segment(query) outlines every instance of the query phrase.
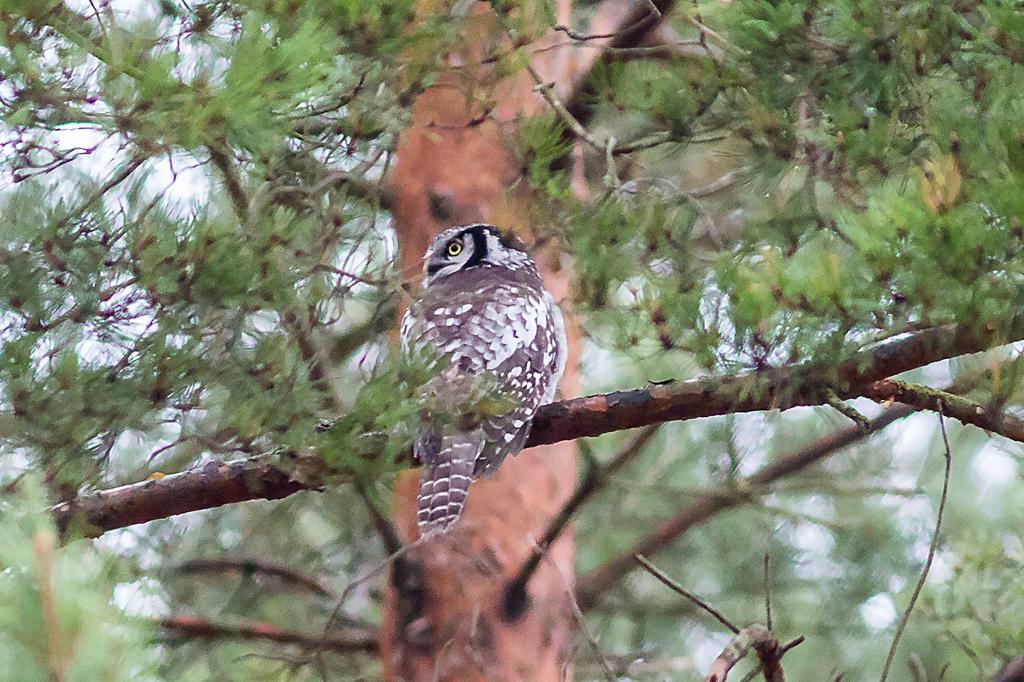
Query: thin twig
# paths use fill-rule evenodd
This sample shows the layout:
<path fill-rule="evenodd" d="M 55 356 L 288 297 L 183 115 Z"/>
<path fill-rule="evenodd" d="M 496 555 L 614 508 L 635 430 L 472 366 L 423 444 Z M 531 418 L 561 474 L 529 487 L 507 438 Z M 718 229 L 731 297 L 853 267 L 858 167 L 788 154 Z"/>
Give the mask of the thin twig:
<path fill-rule="evenodd" d="M 601 142 L 579 121 L 575 117 L 558 98 L 554 92 L 552 84 L 544 81 L 540 75 L 532 65 L 527 64 L 526 69 L 536 84 L 535 88 L 554 111 L 557 115 L 576 136 L 598 151 L 604 151 L 606 145 Z"/>
<path fill-rule="evenodd" d="M 773 623 L 771 603 L 770 561 L 769 555 L 766 551 L 763 561 L 764 588 L 765 598 L 766 624 L 769 631 L 773 630 Z"/>
<path fill-rule="evenodd" d="M 828 405 L 865 429 L 869 428 L 870 420 L 856 409 L 841 400 L 833 389 L 826 389 L 825 396 Z"/>
<path fill-rule="evenodd" d="M 404 545 L 398 550 L 390 554 L 364 574 L 355 578 L 346 585 L 334 607 L 325 622 L 324 629 L 325 634 L 331 631 L 335 621 L 338 617 L 344 604 L 351 593 L 360 585 L 384 570 L 395 560 L 402 556 L 411 548 L 419 545 L 425 538 L 421 537 L 415 541 Z"/>
<path fill-rule="evenodd" d="M 583 42 L 602 39 L 615 38 L 630 32 L 640 30 L 652 22 L 660 21 L 662 14 L 655 4 L 650 0 L 645 0 L 647 13 L 635 21 L 613 32 L 594 34 L 587 34 L 579 33 L 564 25 L 560 24 L 554 26 L 553 30 L 565 33 L 565 35 L 574 40 Z"/>
<path fill-rule="evenodd" d="M 722 614 L 709 604 L 687 590 L 656 567 L 644 556 L 637 554 L 633 559 L 660 582 L 679 594 L 683 596 L 708 613 L 735 634 L 739 633 L 740 629 L 728 620 Z"/>
<path fill-rule="evenodd" d="M 732 43 L 723 36 L 707 26 L 699 18 L 685 15 L 683 19 L 699 30 L 702 36 L 704 35 L 712 37 L 724 47 L 728 48 L 742 54 L 749 54 L 747 50 L 743 49 Z"/>
<path fill-rule="evenodd" d="M 52 228 L 53 232 L 58 232 L 70 221 L 80 215 L 101 199 L 108 192 L 122 183 L 146 161 L 143 157 L 136 155 L 131 158 L 119 171 L 92 194 L 76 209 L 63 216 Z"/>
<path fill-rule="evenodd" d="M 943 484 L 938 508 L 935 528 L 925 563 L 906 609 L 903 614 L 898 625 L 881 673 L 880 682 L 885 682 L 894 659 L 898 644 L 908 623 L 914 607 L 923 588 L 939 545 L 942 520 L 948 494 L 952 456 L 945 424 L 945 418 L 942 402 L 940 400 L 937 406 L 940 427 L 944 448 L 944 469 Z"/>

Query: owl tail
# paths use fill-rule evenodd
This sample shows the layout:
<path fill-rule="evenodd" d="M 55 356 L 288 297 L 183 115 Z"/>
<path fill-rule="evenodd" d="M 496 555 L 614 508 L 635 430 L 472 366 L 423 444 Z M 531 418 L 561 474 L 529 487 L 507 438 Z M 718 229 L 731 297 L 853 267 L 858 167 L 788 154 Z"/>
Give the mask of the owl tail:
<path fill-rule="evenodd" d="M 471 444 L 464 443 L 446 443 L 447 447 L 431 457 L 425 458 L 419 492 L 417 497 L 418 523 L 421 535 L 425 536 L 432 533 L 445 532 L 461 515 L 470 484 L 474 479 L 474 463 L 479 449 Z"/>

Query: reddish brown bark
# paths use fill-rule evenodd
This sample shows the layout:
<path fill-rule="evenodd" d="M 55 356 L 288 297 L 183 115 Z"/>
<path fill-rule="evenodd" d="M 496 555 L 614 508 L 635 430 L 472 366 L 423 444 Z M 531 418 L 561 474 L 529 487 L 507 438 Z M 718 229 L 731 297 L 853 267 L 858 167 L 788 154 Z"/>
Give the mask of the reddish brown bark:
<path fill-rule="evenodd" d="M 929 330 L 873 348 L 834 368 L 790 367 L 763 372 L 693 380 L 561 401 L 543 407 L 535 418 L 528 445 L 538 446 L 668 421 L 826 403 L 823 387 L 831 385 L 825 374 L 841 377 L 842 386 L 835 391 L 840 398 L 868 397 L 881 402 L 896 401 L 931 410 L 937 409 L 934 391 L 922 391 L 878 377 L 896 374 L 940 360 L 975 352 L 1024 337 L 1024 330 L 1014 326 L 1006 336 L 966 333 L 952 326 Z M 221 463 L 210 462 L 202 467 L 73 499 L 56 506 L 53 510 L 62 533 L 72 526 L 86 536 L 97 536 L 109 530 L 189 512 L 247 500 L 283 498 L 301 490 L 317 490 L 322 487 L 323 461 L 316 455 L 298 457 L 283 468 L 270 461 L 243 460 Z M 1024 443 L 1024 420 L 953 396 L 943 404 L 944 415 Z"/>
<path fill-rule="evenodd" d="M 410 548 L 392 566 L 382 623 L 381 652 L 385 680 L 558 680 L 568 662 L 573 620 L 569 599 L 572 591 L 573 545 L 568 533 L 553 545 L 530 586 L 531 608 L 511 623 L 501 613 L 503 587 L 572 490 L 576 475 L 575 446 L 569 442 L 530 449 L 505 462 L 495 478 L 474 483 L 464 516 L 449 534 Z M 516 117 L 534 113 L 541 107 L 525 74 L 501 81 L 486 57 L 510 44 L 489 10 L 476 7 L 463 28 L 463 47 L 447 61 L 452 67 L 414 102 L 412 124 L 401 137 L 391 181 L 392 209 L 400 239 L 403 266 L 408 274 L 419 270 L 422 253 L 433 236 L 449 225 L 483 220 L 517 232 L 529 242 L 535 216 L 515 152 Z M 419 472 L 408 472 L 400 478 L 395 490 L 395 521 L 406 542 L 417 538 L 415 502 Z M 550 249 L 538 256 L 548 289 L 564 304 L 568 283 L 557 251 Z M 562 391 L 576 393 L 576 335 L 570 332 L 570 357 Z"/>

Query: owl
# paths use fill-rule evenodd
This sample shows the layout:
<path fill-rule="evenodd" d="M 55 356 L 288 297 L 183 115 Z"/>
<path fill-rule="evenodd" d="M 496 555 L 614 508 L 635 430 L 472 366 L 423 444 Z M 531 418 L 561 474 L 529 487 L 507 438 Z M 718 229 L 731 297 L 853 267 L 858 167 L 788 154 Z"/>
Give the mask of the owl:
<path fill-rule="evenodd" d="M 420 389 L 421 419 L 412 449 L 424 468 L 417 499 L 418 523 L 422 535 L 446 531 L 460 517 L 471 482 L 494 472 L 508 455 L 516 455 L 525 445 L 535 413 L 540 406 L 552 400 L 566 361 L 566 340 L 562 314 L 543 284 L 537 266 L 519 238 L 484 223 L 451 227 L 435 237 L 424 255 L 424 279 L 419 297 L 407 310 L 400 325 L 403 352 L 425 359 L 437 373 Z M 484 394 L 494 398 L 490 412 L 471 408 Z"/>

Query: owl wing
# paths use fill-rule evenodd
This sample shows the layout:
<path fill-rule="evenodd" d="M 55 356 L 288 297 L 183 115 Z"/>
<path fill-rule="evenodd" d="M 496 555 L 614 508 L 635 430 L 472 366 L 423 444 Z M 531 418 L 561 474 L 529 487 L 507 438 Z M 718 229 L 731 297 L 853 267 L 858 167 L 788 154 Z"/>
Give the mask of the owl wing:
<path fill-rule="evenodd" d="M 553 401 L 557 387 L 566 366 L 568 350 L 568 344 L 563 314 L 550 293 L 544 291 L 544 299 L 548 316 L 548 323 L 546 327 L 546 345 L 547 353 L 545 358 L 549 376 L 546 392 L 541 401 L 542 405 Z"/>
<path fill-rule="evenodd" d="M 543 296 L 530 298 L 529 305 L 518 306 L 515 323 L 521 328 L 532 332 L 532 336 L 521 343 L 513 354 L 496 368 L 496 375 L 500 378 L 502 390 L 508 394 L 514 406 L 508 413 L 486 419 L 481 425 L 487 436 L 475 469 L 476 476 L 493 474 L 507 456 L 518 454 L 525 446 L 529 436 L 533 418 L 538 408 L 553 398 L 556 386 L 565 364 L 565 336 L 562 315 L 548 294 L 543 291 Z"/>
<path fill-rule="evenodd" d="M 511 406 L 507 412 L 483 419 L 478 427 L 464 436 L 472 439 L 478 434 L 482 437 L 472 471 L 473 478 L 494 473 L 506 457 L 522 450 L 529 436 L 531 421 L 538 407 L 551 399 L 564 362 L 564 333 L 561 314 L 546 293 L 508 283 L 501 283 L 484 292 L 449 291 L 439 290 L 428 299 L 421 300 L 406 315 L 402 324 L 402 343 L 406 352 L 426 347 L 432 348 L 436 358 L 447 360 L 447 366 L 428 382 L 423 391 L 427 408 L 450 412 L 457 411 L 459 404 L 471 400 L 473 381 L 485 376 L 497 382 L 500 394 Z M 456 436 L 449 424 L 436 438 L 450 438 Z M 437 425 L 424 423 L 420 432 L 439 429 Z M 421 461 L 427 462 L 418 450 Z"/>

